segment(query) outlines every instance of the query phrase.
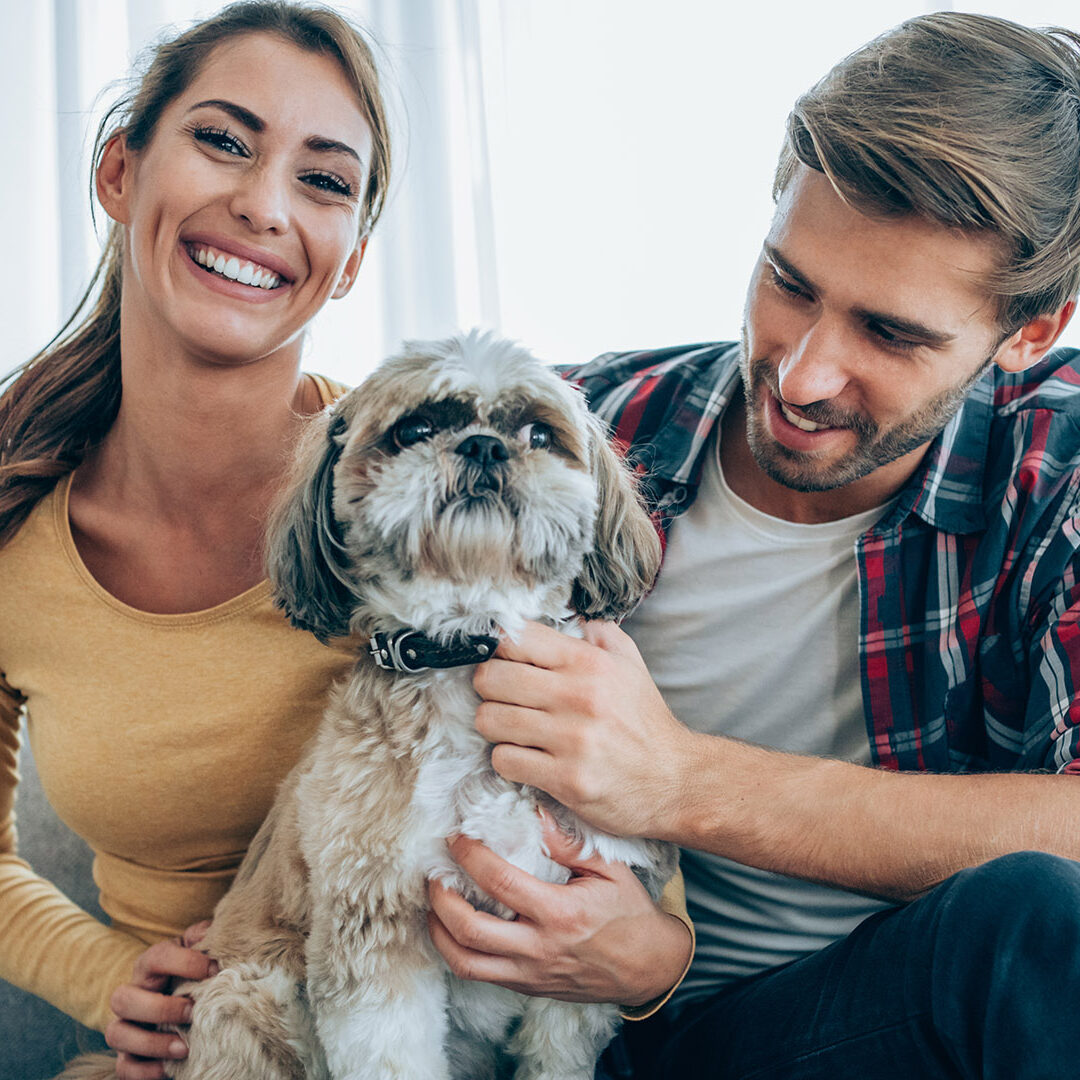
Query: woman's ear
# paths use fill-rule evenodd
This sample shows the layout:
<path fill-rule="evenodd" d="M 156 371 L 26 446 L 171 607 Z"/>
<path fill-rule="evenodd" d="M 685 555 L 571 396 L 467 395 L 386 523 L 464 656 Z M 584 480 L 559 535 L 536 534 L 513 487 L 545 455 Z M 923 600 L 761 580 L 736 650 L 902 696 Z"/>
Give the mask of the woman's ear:
<path fill-rule="evenodd" d="M 344 297 L 351 289 L 357 275 L 365 253 L 369 237 L 365 236 L 350 254 L 343 269 L 331 298 L 336 299 Z"/>
<path fill-rule="evenodd" d="M 95 185 L 99 202 L 111 219 L 122 224 L 128 224 L 131 183 L 134 161 L 123 134 L 119 132 L 107 141 L 95 171 Z"/>

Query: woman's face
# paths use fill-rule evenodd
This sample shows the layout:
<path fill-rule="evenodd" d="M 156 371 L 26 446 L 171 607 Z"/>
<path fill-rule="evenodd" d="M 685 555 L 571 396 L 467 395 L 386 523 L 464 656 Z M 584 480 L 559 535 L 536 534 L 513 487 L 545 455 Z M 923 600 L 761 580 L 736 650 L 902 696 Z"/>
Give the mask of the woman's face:
<path fill-rule="evenodd" d="M 107 148 L 98 172 L 98 193 L 108 214 L 126 226 L 123 310 L 125 346 L 167 355 L 166 344 L 174 343 L 193 356 L 216 363 L 246 362 L 286 349 L 295 358 L 303 328 L 329 298 L 345 295 L 355 276 L 364 247 L 358 245 L 364 189 L 371 159 L 371 131 L 343 71 L 332 58 L 304 51 L 273 35 L 249 34 L 222 42 L 211 54 L 189 87 L 163 111 L 151 141 L 142 151 L 132 152 L 118 138 Z"/>

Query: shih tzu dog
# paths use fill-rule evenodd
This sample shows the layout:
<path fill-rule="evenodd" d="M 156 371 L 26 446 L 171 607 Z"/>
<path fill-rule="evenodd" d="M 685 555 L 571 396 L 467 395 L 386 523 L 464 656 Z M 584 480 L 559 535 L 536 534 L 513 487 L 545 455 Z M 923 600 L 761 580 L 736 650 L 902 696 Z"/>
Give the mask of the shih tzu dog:
<path fill-rule="evenodd" d="M 545 852 L 538 809 L 543 807 L 590 852 L 631 865 L 655 900 L 675 869 L 674 848 L 652 841 L 614 837 L 594 830 L 539 791 L 504 781 L 490 766 L 490 746 L 475 730 L 474 666 L 493 655 L 500 631 L 513 636 L 527 620 L 540 620 L 579 635 L 574 617 L 620 618 L 645 594 L 659 566 L 659 543 L 625 469 L 579 392 L 514 344 L 476 334 L 407 346 L 309 427 L 290 488 L 270 524 L 269 567 L 278 600 L 294 624 L 325 640 L 349 636 L 366 643 L 350 675 L 335 688 L 319 730 L 284 785 L 202 944 L 222 966 L 215 978 L 177 988 L 196 999 L 187 1060 L 167 1066 L 171 1076 L 193 1080 L 496 1080 L 591 1080 L 597 1058 L 618 1025 L 616 1007 L 534 998 L 453 977 L 428 939 L 427 879 L 439 879 L 488 912 L 515 917 L 471 882 L 449 857 L 444 838 L 457 832 L 480 840 L 509 861 L 547 882 L 565 882 L 570 873 Z"/>

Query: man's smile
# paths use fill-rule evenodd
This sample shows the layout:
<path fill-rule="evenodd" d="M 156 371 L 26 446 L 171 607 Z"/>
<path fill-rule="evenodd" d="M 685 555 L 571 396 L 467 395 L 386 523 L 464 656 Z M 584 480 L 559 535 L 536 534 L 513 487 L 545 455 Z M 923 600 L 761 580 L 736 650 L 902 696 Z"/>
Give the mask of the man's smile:
<path fill-rule="evenodd" d="M 828 403 L 817 402 L 803 408 L 787 404 L 772 386 L 769 378 L 763 374 L 756 381 L 752 399 L 752 408 L 759 413 L 761 430 L 782 454 L 807 454 L 816 458 L 825 453 L 849 453 L 853 450 L 852 437 L 856 446 L 864 442 L 867 435 L 860 417 L 836 408 L 830 408 Z M 814 419 L 804 413 L 809 413 L 818 417 Z"/>
<path fill-rule="evenodd" d="M 819 424 L 802 417 L 795 413 L 783 402 L 777 399 L 781 411 L 785 419 L 792 424 L 804 431 L 809 432 L 814 432 L 829 429 L 829 425 Z"/>

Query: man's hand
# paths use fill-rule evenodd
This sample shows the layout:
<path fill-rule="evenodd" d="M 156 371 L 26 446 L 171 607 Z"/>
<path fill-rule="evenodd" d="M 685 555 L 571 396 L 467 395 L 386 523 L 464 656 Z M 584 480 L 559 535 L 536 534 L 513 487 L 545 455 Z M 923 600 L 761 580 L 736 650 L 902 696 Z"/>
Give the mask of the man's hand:
<path fill-rule="evenodd" d="M 528 623 L 517 642 L 502 640 L 494 658 L 476 668 L 473 686 L 483 700 L 477 712 L 476 729 L 493 744 L 492 765 L 506 779 L 543 789 L 594 826 L 615 834 L 677 840 L 684 799 L 684 775 L 694 768 L 696 735 L 674 718 L 652 680 L 632 640 L 613 623 L 588 622 L 582 641 L 540 624 Z"/>
<path fill-rule="evenodd" d="M 192 948 L 205 936 L 209 921 L 188 928 L 180 939 L 155 943 L 135 960 L 131 981 L 118 987 L 111 996 L 110 1005 L 118 1017 L 105 1029 L 106 1041 L 118 1054 L 116 1073 L 118 1080 L 158 1080 L 165 1077 L 162 1059 L 181 1059 L 187 1056 L 187 1045 L 176 1033 L 156 1031 L 157 1025 L 186 1024 L 191 1020 L 192 1001 L 188 997 L 170 995 L 169 990 L 175 980 L 201 980 L 217 973 L 217 964 L 209 956 Z"/>
<path fill-rule="evenodd" d="M 453 972 L 461 978 L 495 983 L 521 993 L 582 1002 L 615 1002 L 625 1006 L 640 1005 L 667 992 L 679 979 L 690 956 L 691 934 L 682 922 L 658 909 L 628 867 L 605 862 L 597 856 L 582 860 L 577 848 L 549 821 L 544 834 L 552 858 L 571 869 L 573 877 L 564 885 L 545 883 L 509 864 L 478 841 L 459 836 L 449 840 L 450 853 L 480 888 L 518 913 L 518 919 L 509 921 L 476 909 L 460 895 L 435 882 L 429 883 L 429 928 L 433 942 Z"/>

